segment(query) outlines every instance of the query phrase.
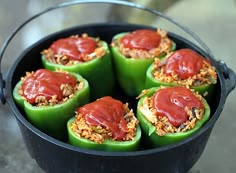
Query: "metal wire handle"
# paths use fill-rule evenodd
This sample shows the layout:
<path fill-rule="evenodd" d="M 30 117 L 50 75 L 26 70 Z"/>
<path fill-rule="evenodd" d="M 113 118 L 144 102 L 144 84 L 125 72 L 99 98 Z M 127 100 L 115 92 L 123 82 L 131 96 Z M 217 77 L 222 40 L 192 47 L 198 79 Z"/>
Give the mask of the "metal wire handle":
<path fill-rule="evenodd" d="M 177 26 L 185 32 L 195 40 L 203 49 L 208 56 L 209 57 L 214 58 L 213 54 L 207 45 L 201 40 L 199 36 L 198 36 L 192 31 L 187 27 L 181 24 L 172 18 L 156 10 L 148 8 L 144 6 L 134 3 L 125 1 L 117 0 L 73 0 L 75 1 L 66 2 L 55 5 L 44 10 L 32 16 L 15 29 L 9 36 L 5 41 L 0 51 L 0 98 L 3 105 L 6 101 L 4 95 L 5 82 L 3 79 L 2 73 L 1 66 L 2 59 L 7 48 L 7 47 L 16 34 L 27 24 L 31 21 L 40 16 L 46 13 L 57 9 L 66 7 L 74 5 L 83 4 L 96 3 L 100 3 L 113 4 L 127 6 L 133 8 L 134 8 L 145 11 L 165 19 L 171 23 L 175 24 Z"/>

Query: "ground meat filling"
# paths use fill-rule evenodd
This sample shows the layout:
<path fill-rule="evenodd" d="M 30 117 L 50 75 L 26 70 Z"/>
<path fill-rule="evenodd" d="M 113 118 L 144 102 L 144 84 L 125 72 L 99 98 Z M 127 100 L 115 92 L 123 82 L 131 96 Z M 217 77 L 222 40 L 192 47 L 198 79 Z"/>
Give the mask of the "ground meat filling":
<path fill-rule="evenodd" d="M 180 79 L 178 75 L 173 73 L 171 75 L 167 75 L 164 73 L 164 69 L 167 57 L 166 58 L 161 60 L 157 58 L 155 60 L 154 65 L 152 71 L 153 76 L 159 81 L 167 83 L 176 83 L 176 84 L 184 86 L 188 88 L 192 86 L 198 86 L 206 84 L 214 84 L 216 81 L 217 77 L 215 67 L 210 64 L 207 60 L 203 61 L 203 64 L 201 69 L 199 73 L 195 75 L 191 76 L 186 79 Z"/>
<path fill-rule="evenodd" d="M 153 98 L 151 97 L 146 97 L 145 99 L 144 97 L 143 104 L 139 108 L 143 114 L 152 125 L 156 127 L 156 132 L 159 136 L 163 136 L 167 134 L 168 133 L 172 133 L 185 132 L 194 128 L 197 121 L 202 119 L 202 118 L 204 114 L 204 109 L 198 109 L 194 108 L 190 110 L 191 109 L 186 108 L 185 111 L 186 111 L 188 116 L 188 120 L 184 123 L 177 127 L 173 126 L 169 121 L 167 117 L 163 116 L 157 116 L 155 111 L 152 105 L 153 105 Z M 201 99 L 201 96 L 198 94 L 195 95 L 200 99 Z"/>
<path fill-rule="evenodd" d="M 124 45 L 120 43 L 119 39 L 114 40 L 111 45 L 111 46 L 115 47 L 114 46 L 118 47 L 119 51 L 127 58 L 138 58 L 136 59 L 143 58 L 154 58 L 159 56 L 164 55 L 170 52 L 171 52 L 172 46 L 173 46 L 173 42 L 169 39 L 166 31 L 159 29 L 155 32 L 161 36 L 160 44 L 159 47 L 149 50 L 149 51 L 141 49 L 132 49 L 124 47 Z"/>
<path fill-rule="evenodd" d="M 60 85 L 60 89 L 62 93 L 63 99 L 61 100 L 60 101 L 57 97 L 57 95 L 53 95 L 50 99 L 48 99 L 44 96 L 40 96 L 36 97 L 35 102 L 31 105 L 39 107 L 42 106 L 52 106 L 58 104 L 60 104 L 67 101 L 68 99 L 73 98 L 75 93 L 84 87 L 84 84 L 81 80 L 80 82 L 78 81 L 75 86 L 73 86 L 66 84 L 62 84 Z M 21 80 L 23 82 L 29 77 L 33 75 L 36 72 L 26 72 L 26 76 L 22 77 Z M 22 84 L 19 88 L 18 93 L 22 96 L 25 101 L 26 99 L 23 95 Z M 63 72 L 67 74 L 69 73 L 65 72 Z"/>
<path fill-rule="evenodd" d="M 49 48 L 42 51 L 41 54 L 44 55 L 47 61 L 52 63 L 67 66 L 69 66 L 77 64 L 84 62 L 87 62 L 97 58 L 103 57 L 101 56 L 105 55 L 106 51 L 103 46 L 103 42 L 98 38 L 95 38 L 96 46 L 97 46 L 93 52 L 89 54 L 85 54 L 83 55 L 81 60 L 78 60 L 72 59 L 65 55 L 61 54 L 54 54 L 54 52 Z M 82 38 L 88 38 L 90 37 L 86 34 L 82 34 L 81 37 Z M 81 36 L 77 35 L 73 35 L 69 38 L 78 38 Z"/>
<path fill-rule="evenodd" d="M 110 130 L 105 127 L 101 126 L 89 126 L 81 115 L 77 113 L 75 117 L 76 117 L 76 119 L 73 123 L 71 127 L 71 128 L 75 133 L 78 137 L 80 137 L 88 139 L 93 141 L 97 143 L 103 143 L 105 139 L 113 140 L 117 140 L 115 139 L 113 139 Z M 136 135 L 136 126 L 137 126 L 139 122 L 138 121 L 134 115 L 133 111 L 129 109 L 128 104 L 124 104 L 123 107 L 125 111 L 124 115 L 123 115 L 126 122 L 127 123 L 128 131 L 127 131 L 125 136 L 122 141 L 129 141 L 134 140 L 134 139 Z"/>

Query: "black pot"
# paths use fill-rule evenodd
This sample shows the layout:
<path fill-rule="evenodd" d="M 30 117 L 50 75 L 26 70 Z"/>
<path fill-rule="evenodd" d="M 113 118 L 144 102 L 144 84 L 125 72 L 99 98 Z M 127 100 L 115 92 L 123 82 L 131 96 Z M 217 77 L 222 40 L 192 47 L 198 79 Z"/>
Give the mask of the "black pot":
<path fill-rule="evenodd" d="M 24 76 L 26 71 L 36 70 L 42 67 L 40 56 L 40 52 L 51 44 L 56 39 L 69 36 L 75 34 L 87 33 L 92 36 L 98 36 L 102 39 L 110 43 L 113 36 L 118 33 L 143 28 L 147 28 L 147 26 L 130 24 L 110 23 L 100 23 L 74 27 L 51 35 L 37 42 L 22 53 L 11 68 L 5 82 L 0 77 L 0 91 L 2 99 L 6 99 L 16 118 L 22 134 L 23 138 L 31 157 L 35 159 L 41 168 L 47 172 L 68 173 L 128 173 L 132 172 L 141 173 L 178 173 L 187 172 L 194 165 L 201 155 L 204 149 L 213 128 L 223 109 L 227 96 L 234 88 L 236 84 L 236 78 L 234 72 L 230 69 L 221 61 L 217 61 L 206 52 L 191 42 L 173 33 L 169 33 L 170 38 L 177 44 L 177 49 L 187 47 L 195 50 L 205 57 L 208 57 L 216 68 L 218 78 L 213 97 L 209 103 L 211 108 L 211 119 L 197 133 L 189 138 L 178 143 L 158 148 L 147 148 L 144 143 L 138 151 L 128 152 L 111 152 L 87 150 L 72 146 L 63 141 L 60 141 L 51 137 L 34 127 L 26 118 L 23 112 L 22 113 L 13 100 L 12 93 L 13 89 L 22 76 Z M 127 101 L 122 92 L 118 92 L 119 97 Z M 135 108 L 135 100 L 130 100 Z M 3 89 L 5 93 L 3 96 Z"/>

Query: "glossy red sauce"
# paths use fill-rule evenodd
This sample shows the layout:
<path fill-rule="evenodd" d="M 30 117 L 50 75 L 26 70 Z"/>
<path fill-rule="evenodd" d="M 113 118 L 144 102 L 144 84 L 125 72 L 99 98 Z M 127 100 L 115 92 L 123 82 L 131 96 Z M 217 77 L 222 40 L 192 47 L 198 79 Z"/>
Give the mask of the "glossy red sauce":
<path fill-rule="evenodd" d="M 35 99 L 39 96 L 45 96 L 47 100 L 51 100 L 52 96 L 57 95 L 57 100 L 59 101 L 63 99 L 62 90 L 61 92 L 60 85 L 63 84 L 68 84 L 74 87 L 75 86 L 77 82 L 76 78 L 68 74 L 60 72 L 54 72 L 44 69 L 39 69 L 31 76 L 26 78 L 23 83 L 22 85 L 23 95 L 27 100 L 31 104 L 35 103 Z"/>
<path fill-rule="evenodd" d="M 183 123 L 187 121 L 188 117 L 184 107 L 186 107 L 189 109 L 195 108 L 200 109 L 204 108 L 202 103 L 189 89 L 182 87 L 170 87 L 168 88 L 161 89 L 156 92 L 153 97 L 153 105 L 156 111 L 157 111 L 157 115 L 164 116 L 166 116 L 171 124 L 174 126 L 179 126 Z"/>
<path fill-rule="evenodd" d="M 187 49 L 181 49 L 176 51 L 170 55 L 167 59 L 166 65 L 164 68 L 164 73 L 168 75 L 171 75 L 172 73 L 177 74 L 180 79 L 185 79 L 194 75 L 198 74 L 203 65 L 203 61 L 204 59 L 201 55 L 194 51 L 186 48 Z"/>
<path fill-rule="evenodd" d="M 117 140 L 121 140 L 124 138 L 127 131 L 127 125 L 125 120 L 123 116 L 124 113 L 123 104 L 121 101 L 114 99 L 110 96 L 106 96 L 99 99 L 91 103 L 87 104 L 82 107 L 78 108 L 78 113 L 82 114 L 82 115 L 85 119 L 87 124 L 92 126 L 96 126 L 99 125 L 104 126 L 111 131 L 112 135 L 112 137 L 116 139 Z"/>
<path fill-rule="evenodd" d="M 82 61 L 84 56 L 85 57 L 88 54 L 92 53 L 96 49 L 97 45 L 95 40 L 89 37 L 70 37 L 66 38 L 63 38 L 56 41 L 50 46 L 50 48 L 54 53 L 55 54 L 65 55 L 69 58 L 75 60 Z"/>
<path fill-rule="evenodd" d="M 159 47 L 159 45 L 161 40 L 161 36 L 156 32 L 151 30 L 143 29 L 141 30 L 137 30 L 131 33 L 127 34 L 120 39 L 121 43 L 125 46 L 123 47 L 132 49 L 134 48 L 136 49 L 151 50 L 151 49 Z"/>

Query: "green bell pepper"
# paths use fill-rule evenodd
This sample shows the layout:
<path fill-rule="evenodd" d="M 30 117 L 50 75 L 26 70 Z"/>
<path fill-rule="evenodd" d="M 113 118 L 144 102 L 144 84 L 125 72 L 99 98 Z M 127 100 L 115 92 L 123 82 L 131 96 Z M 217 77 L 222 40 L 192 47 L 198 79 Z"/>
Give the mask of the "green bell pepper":
<path fill-rule="evenodd" d="M 111 51 L 113 55 L 113 61 L 117 78 L 118 81 L 122 89 L 127 95 L 132 97 L 134 96 L 138 96 L 145 86 L 145 77 L 146 71 L 150 65 L 151 65 L 154 60 L 154 58 L 132 58 L 134 57 L 129 58 L 125 57 L 119 50 L 120 49 L 116 46 L 111 46 Z M 118 34 L 113 37 L 113 41 L 119 39 L 127 33 L 122 33 Z M 176 45 L 173 41 L 171 51 L 175 50 Z M 160 54 L 158 58 L 162 58 L 166 55 L 162 53 L 163 54 Z"/>
<path fill-rule="evenodd" d="M 148 98 L 155 94 L 160 88 L 161 87 L 152 87 L 154 88 L 147 89 L 144 95 L 142 95 L 138 102 L 137 109 L 137 117 L 140 123 L 142 129 L 145 136 L 144 136 L 147 143 L 152 147 L 158 147 L 176 143 L 185 139 L 191 136 L 195 133 L 207 122 L 210 117 L 210 108 L 207 102 L 203 97 L 202 101 L 204 109 L 204 114 L 202 118 L 202 119 L 196 121 L 196 122 L 195 126 L 191 129 L 184 132 L 168 133 L 167 133 L 163 136 L 159 136 L 156 132 L 156 127 L 150 122 L 148 120 L 143 113 L 139 108 L 139 107 L 143 105 L 144 98 Z"/>
<path fill-rule="evenodd" d="M 97 150 L 108 151 L 122 152 L 123 151 L 133 151 L 138 150 L 141 139 L 141 129 L 139 125 L 137 125 L 137 129 L 135 138 L 133 140 L 127 141 L 117 141 L 106 139 L 105 139 L 103 143 L 99 144 L 91 140 L 84 138 L 80 137 L 77 135 L 75 133 L 71 128 L 72 123 L 75 121 L 75 116 L 68 121 L 67 126 L 69 139 L 69 143 L 75 146 L 87 149 Z"/>
<path fill-rule="evenodd" d="M 156 79 L 153 75 L 153 70 L 154 64 L 151 64 L 147 70 L 146 72 L 145 87 L 147 89 L 152 87 L 167 86 L 178 86 L 180 85 L 174 82 L 169 83 L 160 81 L 161 80 Z M 204 84 L 197 86 L 190 86 L 190 88 L 196 91 L 203 96 L 208 100 L 211 98 L 214 88 L 214 86 L 216 82 L 216 80 L 212 79 L 212 83 L 210 84 Z"/>
<path fill-rule="evenodd" d="M 47 134 L 53 137 L 58 139 L 65 140 L 67 136 L 67 131 L 66 124 L 69 119 L 74 115 L 74 112 L 78 106 L 83 105 L 89 102 L 90 89 L 89 86 L 88 82 L 78 74 L 72 73 L 68 73 L 76 77 L 77 81 L 82 82 L 83 82 L 83 88 L 79 89 L 74 95 L 73 97 L 62 103 L 53 105 L 43 106 L 35 106 L 31 104 L 18 93 L 19 89 L 23 82 L 21 81 L 18 82 L 13 91 L 13 97 L 16 103 L 19 107 L 21 109 L 24 111 L 26 116 L 31 123 L 36 127 Z"/>
<path fill-rule="evenodd" d="M 123 104 L 120 100 L 115 99 L 110 96 L 105 96 L 83 106 L 78 108 L 75 117 L 70 119 L 67 124 L 69 140 L 70 144 L 84 148 L 97 150 L 112 151 L 129 151 L 138 149 L 141 137 L 141 130 L 139 126 L 138 121 L 134 115 L 134 113 L 129 109 L 127 104 Z"/>
<path fill-rule="evenodd" d="M 62 65 L 54 63 L 47 61 L 45 56 L 46 55 L 42 54 L 42 60 L 43 66 L 47 69 L 51 70 L 62 69 L 62 70 L 77 73 L 84 77 L 89 83 L 91 90 L 91 100 L 94 100 L 103 96 L 108 95 L 112 95 L 115 86 L 114 71 L 113 73 L 112 61 L 110 53 L 110 51 L 106 42 L 105 41 L 101 41 L 103 46 L 106 53 L 101 57 L 92 59 L 92 60 L 85 62 L 78 63 L 73 65 L 67 66 Z"/>

